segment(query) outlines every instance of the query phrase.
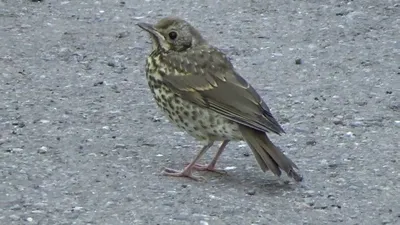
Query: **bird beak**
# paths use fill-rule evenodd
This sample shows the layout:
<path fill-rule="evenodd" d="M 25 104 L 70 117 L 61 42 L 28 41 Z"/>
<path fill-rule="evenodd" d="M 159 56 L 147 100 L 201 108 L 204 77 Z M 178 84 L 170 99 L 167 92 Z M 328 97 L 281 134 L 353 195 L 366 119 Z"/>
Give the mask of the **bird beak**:
<path fill-rule="evenodd" d="M 137 23 L 138 26 L 142 29 L 148 32 L 152 33 L 156 32 L 153 26 L 153 25 L 146 23 Z"/>
<path fill-rule="evenodd" d="M 137 25 L 142 29 L 149 33 L 151 37 L 153 44 L 153 50 L 161 48 L 167 50 L 170 48 L 168 44 L 165 40 L 165 38 L 152 24 L 144 23 L 138 23 Z"/>
<path fill-rule="evenodd" d="M 164 40 L 165 38 L 156 30 L 152 24 L 144 23 L 138 23 L 137 25 L 142 29 L 146 31 L 154 37 L 159 40 Z"/>

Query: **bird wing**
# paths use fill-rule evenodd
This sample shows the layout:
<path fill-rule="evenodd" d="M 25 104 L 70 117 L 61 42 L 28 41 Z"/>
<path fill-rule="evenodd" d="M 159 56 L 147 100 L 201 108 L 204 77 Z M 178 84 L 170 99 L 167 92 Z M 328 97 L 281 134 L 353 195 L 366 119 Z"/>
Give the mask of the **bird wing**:
<path fill-rule="evenodd" d="M 193 49 L 183 52 L 169 52 L 164 54 L 163 60 L 167 67 L 165 68 L 173 68 L 163 78 L 163 82 L 172 89 L 184 99 L 200 106 L 207 108 L 243 125 L 265 132 L 283 133 L 284 131 L 272 115 L 267 105 L 250 84 L 235 71 L 232 65 L 223 53 L 214 48 L 208 48 Z"/>

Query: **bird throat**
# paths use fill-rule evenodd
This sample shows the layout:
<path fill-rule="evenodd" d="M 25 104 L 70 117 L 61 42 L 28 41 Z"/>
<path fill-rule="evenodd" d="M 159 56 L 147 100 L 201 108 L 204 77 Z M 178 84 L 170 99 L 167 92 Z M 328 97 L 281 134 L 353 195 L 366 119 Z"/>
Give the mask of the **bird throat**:
<path fill-rule="evenodd" d="M 158 39 L 155 35 L 151 34 L 150 34 L 152 41 L 152 50 L 153 52 L 158 51 L 161 49 L 161 46 Z"/>
<path fill-rule="evenodd" d="M 150 33 L 150 36 L 152 40 L 152 51 L 155 52 L 159 52 L 157 53 L 164 52 L 168 52 L 170 50 L 171 46 L 167 43 L 166 42 L 161 40 L 155 35 Z"/>

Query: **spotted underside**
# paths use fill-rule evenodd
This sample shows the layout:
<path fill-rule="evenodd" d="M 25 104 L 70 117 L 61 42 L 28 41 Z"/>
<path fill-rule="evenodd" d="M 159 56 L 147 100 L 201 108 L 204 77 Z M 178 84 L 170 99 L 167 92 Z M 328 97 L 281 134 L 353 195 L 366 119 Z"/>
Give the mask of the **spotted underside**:
<path fill-rule="evenodd" d="M 228 138 L 235 139 L 239 139 L 240 135 L 238 131 L 237 123 L 264 132 L 271 132 L 279 134 L 284 132 L 278 123 L 272 115 L 268 107 L 252 86 L 245 81 L 239 74 L 237 74 L 229 60 L 216 48 L 208 46 L 198 46 L 182 52 L 157 50 L 153 51 L 147 61 L 147 79 L 157 101 L 168 115 L 172 116 L 171 120 L 178 123 L 179 127 L 190 127 L 189 133 L 200 133 L 204 135 L 216 136 L 216 139 L 223 139 Z M 189 114 L 194 111 L 196 120 L 193 122 L 193 115 L 186 116 L 185 114 Z M 210 124 L 214 124 L 213 129 L 206 126 Z M 201 131 L 200 127 L 208 127 Z M 179 99 L 177 104 L 174 98 Z M 225 126 L 218 123 L 229 124 Z"/>
<path fill-rule="evenodd" d="M 171 74 L 171 68 L 160 66 L 160 59 L 161 55 L 147 57 L 146 74 L 149 86 L 158 106 L 162 109 L 167 116 L 173 122 L 180 128 L 187 132 L 194 137 L 201 140 L 210 141 L 235 140 L 242 139 L 237 123 L 213 111 L 196 105 L 184 99 L 178 94 L 173 92 L 171 88 L 166 85 L 164 79 L 165 74 Z M 178 70 L 174 69 L 174 74 L 179 74 Z"/>

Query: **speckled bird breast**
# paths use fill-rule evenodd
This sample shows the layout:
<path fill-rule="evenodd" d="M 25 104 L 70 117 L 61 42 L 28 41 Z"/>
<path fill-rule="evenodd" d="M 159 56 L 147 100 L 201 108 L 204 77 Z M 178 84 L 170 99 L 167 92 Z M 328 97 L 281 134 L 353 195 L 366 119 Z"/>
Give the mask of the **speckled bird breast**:
<path fill-rule="evenodd" d="M 161 74 L 168 74 L 169 72 L 168 68 L 163 67 L 158 56 L 151 56 L 147 58 L 146 67 L 146 76 L 151 92 L 152 92 L 157 105 L 161 108 L 171 121 L 194 137 L 201 140 L 210 141 L 235 140 L 242 139 L 237 123 L 230 120 L 217 113 L 205 108 L 200 107 L 183 99 L 163 83 Z"/>

